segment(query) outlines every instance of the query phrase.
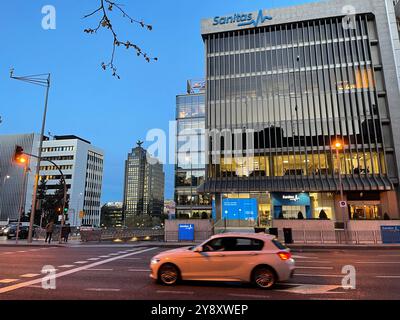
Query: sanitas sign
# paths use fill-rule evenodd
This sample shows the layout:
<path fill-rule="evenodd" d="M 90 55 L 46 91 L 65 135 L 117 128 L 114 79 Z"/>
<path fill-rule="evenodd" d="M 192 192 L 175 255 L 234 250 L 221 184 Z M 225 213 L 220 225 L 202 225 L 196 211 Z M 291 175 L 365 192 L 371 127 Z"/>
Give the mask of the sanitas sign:
<path fill-rule="evenodd" d="M 221 17 L 217 16 L 213 18 L 213 26 L 222 25 L 236 23 L 238 27 L 253 25 L 255 27 L 259 26 L 259 25 L 264 23 L 267 20 L 272 20 L 272 16 L 264 16 L 263 11 L 264 10 L 259 10 L 258 15 L 255 19 L 253 13 L 241 14 L 236 14 L 232 16 Z"/>

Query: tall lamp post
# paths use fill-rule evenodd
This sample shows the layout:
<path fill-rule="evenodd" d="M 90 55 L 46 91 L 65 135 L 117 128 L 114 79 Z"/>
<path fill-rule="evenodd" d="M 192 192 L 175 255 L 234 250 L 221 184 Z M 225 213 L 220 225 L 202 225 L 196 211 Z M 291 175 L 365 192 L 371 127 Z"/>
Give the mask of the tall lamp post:
<path fill-rule="evenodd" d="M 10 78 L 13 79 L 22 81 L 36 85 L 41 86 L 46 88 L 44 108 L 40 138 L 38 154 L 37 158 L 38 158 L 37 164 L 35 172 L 34 189 L 33 187 L 32 205 L 28 238 L 28 243 L 32 243 L 33 229 L 34 217 L 36 213 L 36 202 L 38 182 L 39 178 L 40 166 L 45 127 L 47 111 L 49 91 L 50 87 L 50 73 L 25 76 L 19 76 L 21 77 L 14 76 L 14 69 L 11 69 L 10 74 Z"/>
<path fill-rule="evenodd" d="M 2 186 L 3 191 L 5 189 L 3 189 L 7 180 L 11 178 L 9 175 L 5 175 L 7 176 L 4 176 Z M 3 192 L 0 192 L 1 197 L 0 200 L 1 198 L 0 205 L 0 218 L 1 216 L 2 210 L 3 196 Z"/>
<path fill-rule="evenodd" d="M 338 171 L 339 181 L 341 205 L 343 224 L 343 226 L 346 238 L 347 238 L 346 232 L 347 230 L 346 226 L 345 211 L 345 206 L 342 204 L 346 201 L 344 201 L 344 196 L 342 179 L 341 168 L 341 164 L 339 156 L 339 151 L 344 149 L 344 145 L 343 141 L 338 140 L 333 143 L 332 148 L 336 150 L 336 154 Z"/>

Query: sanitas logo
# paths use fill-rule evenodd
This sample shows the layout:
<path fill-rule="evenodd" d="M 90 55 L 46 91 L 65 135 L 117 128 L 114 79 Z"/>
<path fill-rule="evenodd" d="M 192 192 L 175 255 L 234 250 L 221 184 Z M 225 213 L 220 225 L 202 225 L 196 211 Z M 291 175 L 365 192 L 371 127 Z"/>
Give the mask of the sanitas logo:
<path fill-rule="evenodd" d="M 245 26 L 252 25 L 256 27 L 261 24 L 262 24 L 267 20 L 272 20 L 272 16 L 264 16 L 263 11 L 264 10 L 259 10 L 258 15 L 256 19 L 253 18 L 253 14 L 252 13 L 246 14 L 236 14 L 233 16 L 222 17 L 216 16 L 213 20 L 213 25 L 222 25 L 227 24 L 238 23 L 237 26 L 242 27 L 240 26 Z"/>

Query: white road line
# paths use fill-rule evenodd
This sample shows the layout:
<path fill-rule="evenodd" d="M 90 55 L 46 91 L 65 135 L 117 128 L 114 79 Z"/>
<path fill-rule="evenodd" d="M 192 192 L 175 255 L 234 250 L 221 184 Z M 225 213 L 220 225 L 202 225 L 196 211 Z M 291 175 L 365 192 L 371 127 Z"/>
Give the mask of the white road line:
<path fill-rule="evenodd" d="M 28 252 L 23 250 L 21 251 L 16 251 L 22 253 Z"/>
<path fill-rule="evenodd" d="M 400 264 L 400 261 L 395 262 L 391 261 L 378 261 L 374 262 L 370 261 L 356 261 L 357 264 Z"/>
<path fill-rule="evenodd" d="M 84 264 L 89 262 L 87 261 L 78 261 L 73 263 L 77 264 Z"/>
<path fill-rule="evenodd" d="M 130 269 L 127 271 L 132 272 L 149 272 L 152 270 L 148 269 Z"/>
<path fill-rule="evenodd" d="M 149 248 L 137 251 L 134 252 L 126 255 L 107 259 L 102 261 L 95 262 L 91 264 L 75 268 L 76 269 L 69 270 L 59 273 L 55 274 L 55 278 L 59 278 L 65 276 L 81 271 L 98 266 L 104 264 L 126 257 L 133 255 L 135 255 L 153 250 L 158 249 L 158 247 L 152 247 L 154 248 Z M 17 284 L 2 288 L 0 288 L 0 294 L 16 290 L 21 288 L 26 287 L 37 284 L 42 282 L 42 278 L 34 280 L 33 280 Z"/>
<path fill-rule="evenodd" d="M 256 298 L 267 299 L 271 297 L 269 296 L 259 295 L 245 294 L 233 294 L 231 293 L 227 295 L 231 296 L 247 298 Z"/>
<path fill-rule="evenodd" d="M 84 271 L 112 271 L 115 269 L 103 269 L 89 268 L 91 269 L 83 270 Z"/>
<path fill-rule="evenodd" d="M 192 291 L 180 291 L 164 290 L 157 290 L 156 293 L 165 294 L 189 294 L 191 295 L 195 293 Z"/>
<path fill-rule="evenodd" d="M 119 254 L 117 253 L 113 253 L 109 254 L 109 256 L 115 256 Z"/>
<path fill-rule="evenodd" d="M 303 274 L 295 273 L 294 276 L 298 276 L 313 277 L 337 277 L 342 278 L 346 275 L 334 275 L 330 274 L 326 275 L 318 274 Z"/>
<path fill-rule="evenodd" d="M 325 260 L 313 261 L 305 260 L 307 261 L 299 261 L 299 263 L 325 263 L 330 264 L 333 262 Z"/>
<path fill-rule="evenodd" d="M 400 277 L 400 275 L 395 275 L 391 276 L 376 276 L 376 278 L 382 278 L 395 279 L 399 279 Z"/>
<path fill-rule="evenodd" d="M 122 251 L 118 252 L 118 254 L 125 254 L 129 252 L 126 251 Z"/>
<path fill-rule="evenodd" d="M 63 265 L 59 266 L 59 268 L 68 268 L 75 267 L 75 265 Z"/>
<path fill-rule="evenodd" d="M 101 259 L 99 258 L 90 258 L 86 260 L 90 261 L 96 261 Z"/>
<path fill-rule="evenodd" d="M 316 267 L 312 266 L 314 267 L 306 266 L 296 266 L 296 269 L 319 269 L 330 270 L 334 268 L 332 267 Z"/>
<path fill-rule="evenodd" d="M 295 259 L 320 259 L 316 256 L 305 256 L 297 255 L 293 255 L 291 256 Z"/>
<path fill-rule="evenodd" d="M 1 281 L 0 279 L 0 283 L 6 284 L 18 281 L 20 279 L 2 279 Z"/>
<path fill-rule="evenodd" d="M 40 274 L 35 274 L 29 273 L 27 274 L 22 275 L 19 277 L 26 278 L 32 278 L 38 276 L 40 276 Z"/>
<path fill-rule="evenodd" d="M 336 285 L 302 285 L 300 286 L 294 287 L 289 289 L 279 290 L 275 290 L 277 291 L 281 291 L 290 293 L 305 294 L 322 294 L 331 293 L 333 292 L 329 292 L 329 291 L 340 288 L 340 286 Z M 339 292 L 334 292 L 334 293 L 338 293 Z"/>
<path fill-rule="evenodd" d="M 121 291 L 121 289 L 105 288 L 87 288 L 89 289 L 85 289 L 85 291 L 89 291 L 104 292 L 108 292 L 106 291 L 113 292 L 117 292 Z"/>

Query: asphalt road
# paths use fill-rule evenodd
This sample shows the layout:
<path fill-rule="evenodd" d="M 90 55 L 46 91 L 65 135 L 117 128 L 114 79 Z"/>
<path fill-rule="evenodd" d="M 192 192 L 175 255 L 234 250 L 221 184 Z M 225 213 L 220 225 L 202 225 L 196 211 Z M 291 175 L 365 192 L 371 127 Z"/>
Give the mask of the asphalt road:
<path fill-rule="evenodd" d="M 222 300 L 309 299 L 314 300 L 373 299 L 400 300 L 400 250 L 310 250 L 293 253 L 298 268 L 292 281 L 279 285 L 273 290 L 260 290 L 246 284 L 228 283 L 209 283 L 185 282 L 173 287 L 167 287 L 156 284 L 149 278 L 149 262 L 152 256 L 167 249 L 158 247 L 132 247 L 114 245 L 104 246 L 79 246 L 73 247 L 8 247 L 0 246 L 0 300 L 62 299 L 83 300 L 87 299 L 146 300 Z M 343 274 L 341 269 L 347 265 L 354 266 L 356 273 L 356 288 L 347 290 L 342 287 Z M 53 266 L 56 270 L 56 289 L 43 289 L 42 282 L 45 275 L 40 272 L 45 265 Z"/>

